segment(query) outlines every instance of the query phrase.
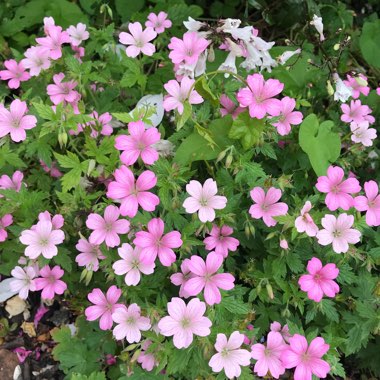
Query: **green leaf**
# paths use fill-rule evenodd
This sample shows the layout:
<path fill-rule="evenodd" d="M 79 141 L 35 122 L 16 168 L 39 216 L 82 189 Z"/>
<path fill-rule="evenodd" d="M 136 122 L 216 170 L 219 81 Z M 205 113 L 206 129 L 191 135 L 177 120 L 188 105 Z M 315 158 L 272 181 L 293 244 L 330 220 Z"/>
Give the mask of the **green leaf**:
<path fill-rule="evenodd" d="M 120 121 L 124 123 L 128 123 L 132 121 L 133 121 L 133 117 L 128 113 L 112 113 L 112 116 L 119 120 Z"/>
<path fill-rule="evenodd" d="M 233 297 L 223 297 L 222 301 L 220 305 L 220 306 L 224 308 L 233 314 L 244 315 L 248 314 L 250 312 L 250 308 L 248 304 L 246 304 L 242 301 Z"/>
<path fill-rule="evenodd" d="M 39 116 L 44 119 L 47 120 L 53 120 L 54 111 L 52 110 L 51 106 L 46 105 L 42 103 L 34 103 L 33 106 L 36 110 Z"/>
<path fill-rule="evenodd" d="M 106 377 L 104 372 L 93 372 L 88 376 L 81 374 L 77 373 L 73 373 L 70 378 L 70 380 L 106 380 Z"/>
<path fill-rule="evenodd" d="M 331 130 L 334 125 L 332 121 L 326 121 L 319 125 L 318 117 L 314 114 L 308 115 L 300 126 L 299 137 L 299 142 L 302 149 L 308 156 L 311 164 L 316 174 L 319 176 L 325 175 L 330 164 L 335 162 L 339 158 L 341 146 L 341 143 L 339 135 Z"/>
<path fill-rule="evenodd" d="M 58 161 L 60 165 L 64 168 L 78 168 L 76 167 L 80 166 L 80 161 L 78 157 L 73 153 L 69 151 L 67 151 L 67 156 L 56 153 L 54 153 L 54 155 Z"/>
<path fill-rule="evenodd" d="M 380 33 L 380 20 L 378 19 L 370 22 L 369 21 L 365 22 L 362 31 L 359 41 L 359 45 L 363 56 L 369 65 L 373 66 L 380 69 L 380 52 L 378 46 L 378 40 Z"/>
<path fill-rule="evenodd" d="M 213 93 L 209 86 L 205 77 L 203 77 L 197 81 L 195 85 L 195 90 L 205 99 L 209 100 L 213 106 L 215 106 L 219 105 L 219 101 L 217 97 Z"/>
<path fill-rule="evenodd" d="M 190 117 L 192 112 L 192 108 L 189 102 L 185 102 L 184 105 L 184 109 L 182 115 L 179 115 L 179 116 L 176 122 L 176 127 L 177 131 L 181 129 L 185 124 L 186 122 Z"/>
<path fill-rule="evenodd" d="M 320 310 L 322 314 L 326 316 L 328 320 L 336 322 L 339 322 L 339 315 L 335 308 L 334 303 L 332 300 L 327 299 L 323 299 L 319 305 L 319 310 Z"/>
<path fill-rule="evenodd" d="M 131 87 L 137 82 L 138 76 L 132 72 L 126 71 L 123 75 L 122 79 L 120 81 L 120 86 L 123 87 L 129 88 Z"/>

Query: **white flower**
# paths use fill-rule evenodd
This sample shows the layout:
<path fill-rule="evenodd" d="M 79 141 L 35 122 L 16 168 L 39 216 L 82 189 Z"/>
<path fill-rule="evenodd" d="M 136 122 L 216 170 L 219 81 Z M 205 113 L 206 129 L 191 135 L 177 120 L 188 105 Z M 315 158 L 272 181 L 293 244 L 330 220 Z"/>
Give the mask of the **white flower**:
<path fill-rule="evenodd" d="M 189 17 L 188 20 L 183 22 L 184 26 L 190 31 L 198 31 L 201 27 L 205 25 L 205 23 L 198 21 L 195 20 L 191 17 Z"/>
<path fill-rule="evenodd" d="M 240 19 L 236 19 L 228 18 L 224 20 L 221 20 L 222 24 L 217 30 L 219 32 L 224 31 L 222 32 L 227 32 L 231 30 L 232 29 L 236 29 L 240 26 L 241 22 L 241 20 Z"/>
<path fill-rule="evenodd" d="M 29 291 L 34 291 L 36 290 L 34 281 L 33 280 L 37 275 L 33 267 L 27 267 L 23 269 L 17 265 L 11 272 L 13 279 L 11 283 L 10 282 L 10 287 L 12 291 L 16 291 L 19 293 L 19 297 L 23 299 L 27 299 L 28 297 Z"/>
<path fill-rule="evenodd" d="M 163 157 L 172 156 L 174 155 L 174 150 L 175 146 L 168 140 L 159 140 L 158 142 L 152 145 L 152 146 L 159 154 L 159 155 Z"/>
<path fill-rule="evenodd" d="M 322 17 L 318 17 L 318 16 L 314 14 L 313 16 L 313 20 L 310 23 L 310 25 L 313 25 L 319 34 L 320 36 L 320 41 L 324 41 L 325 39 L 324 35 L 323 34 L 323 28 L 324 28 L 323 24 Z"/>
<path fill-rule="evenodd" d="M 301 49 L 299 48 L 293 51 L 286 51 L 283 53 L 278 57 L 277 56 L 277 61 L 282 65 L 283 65 L 292 57 L 297 54 L 299 54 L 301 53 Z"/>
<path fill-rule="evenodd" d="M 368 147 L 373 145 L 373 141 L 371 141 L 377 137 L 377 133 L 375 129 L 373 128 L 369 128 L 369 123 L 368 121 L 364 121 L 360 123 L 351 122 L 350 127 L 352 132 L 351 139 L 352 141 L 357 143 L 361 143 L 363 146 Z"/>
<path fill-rule="evenodd" d="M 352 95 L 352 88 L 346 86 L 337 73 L 334 73 L 333 76 L 334 81 L 336 85 L 336 89 L 334 95 L 334 100 L 337 101 L 346 102 Z"/>

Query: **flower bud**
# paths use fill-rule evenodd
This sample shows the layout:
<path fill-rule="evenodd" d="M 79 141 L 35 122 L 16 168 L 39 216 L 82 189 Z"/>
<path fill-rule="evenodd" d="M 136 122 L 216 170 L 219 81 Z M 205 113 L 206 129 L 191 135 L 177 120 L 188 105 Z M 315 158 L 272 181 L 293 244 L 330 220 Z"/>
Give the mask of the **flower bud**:
<path fill-rule="evenodd" d="M 340 49 L 340 44 L 338 43 L 334 45 L 333 48 L 336 52 L 337 51 Z"/>
<path fill-rule="evenodd" d="M 327 91 L 329 96 L 332 96 L 334 93 L 335 92 L 333 87 L 330 81 L 331 80 L 327 80 L 326 85 Z"/>
<path fill-rule="evenodd" d="M 67 133 L 66 132 L 62 132 L 58 134 L 58 141 L 61 148 L 65 146 L 66 146 L 68 139 Z"/>
<path fill-rule="evenodd" d="M 229 154 L 227 157 L 225 164 L 225 167 L 228 169 L 231 165 L 233 158 L 232 154 Z"/>
<path fill-rule="evenodd" d="M 269 282 L 268 284 L 267 282 L 266 287 L 266 288 L 269 298 L 272 299 L 274 298 L 274 295 L 272 287 Z"/>

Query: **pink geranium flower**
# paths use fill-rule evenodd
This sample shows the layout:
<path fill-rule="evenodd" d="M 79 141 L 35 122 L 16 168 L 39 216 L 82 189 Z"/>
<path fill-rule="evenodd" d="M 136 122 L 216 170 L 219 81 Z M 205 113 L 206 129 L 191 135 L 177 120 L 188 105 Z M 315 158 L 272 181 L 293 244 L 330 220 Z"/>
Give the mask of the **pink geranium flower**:
<path fill-rule="evenodd" d="M 358 193 L 361 189 L 360 184 L 356 178 L 349 178 L 343 181 L 344 173 L 343 169 L 337 166 L 330 166 L 327 171 L 327 176 L 319 176 L 316 187 L 320 192 L 327 193 L 325 203 L 330 211 L 336 211 L 339 207 L 345 210 L 349 210 L 353 205 L 353 197 L 349 194 Z"/>
<path fill-rule="evenodd" d="M 35 288 L 38 292 L 38 290 L 42 290 L 41 297 L 45 299 L 53 299 L 55 294 L 62 295 L 67 288 L 66 283 L 59 279 L 65 274 L 61 267 L 57 265 L 51 268 L 47 265 L 38 271 L 40 277 L 35 279 Z"/>
<path fill-rule="evenodd" d="M 270 330 L 276 332 L 280 333 L 284 341 L 284 342 L 288 343 L 289 342 L 289 338 L 292 336 L 289 332 L 289 328 L 287 324 L 286 324 L 282 327 L 280 323 L 276 321 L 274 321 L 270 326 Z"/>
<path fill-rule="evenodd" d="M 147 191 L 154 187 L 157 182 L 157 178 L 153 172 L 148 170 L 141 173 L 136 182 L 132 172 L 129 168 L 123 165 L 118 169 L 117 168 L 114 174 L 116 181 L 111 182 L 108 186 L 107 197 L 121 202 L 120 210 L 121 216 L 128 216 L 132 219 L 137 213 L 139 204 L 145 211 L 153 212 L 159 203 L 159 198 L 154 194 Z"/>
<path fill-rule="evenodd" d="M 157 34 L 159 34 L 163 33 L 166 29 L 171 27 L 172 26 L 172 22 L 168 19 L 167 20 L 168 14 L 162 11 L 157 14 L 153 13 L 153 12 L 149 14 L 147 18 L 149 20 L 145 22 L 145 26 L 153 28 Z"/>
<path fill-rule="evenodd" d="M 275 226 L 278 222 L 272 217 L 276 216 L 285 215 L 288 210 L 287 204 L 278 201 L 281 197 L 282 193 L 281 190 L 272 187 L 268 189 L 267 193 L 260 187 L 256 187 L 250 191 L 250 195 L 252 199 L 257 204 L 254 204 L 250 207 L 249 212 L 252 218 L 258 219 L 262 218 L 265 224 L 269 227 Z"/>
<path fill-rule="evenodd" d="M 132 58 L 136 57 L 141 53 L 151 57 L 155 51 L 155 45 L 149 42 L 158 36 L 156 32 L 153 28 L 147 27 L 143 32 L 142 25 L 138 22 L 133 23 L 129 23 L 128 28 L 131 33 L 121 32 L 119 35 L 119 41 L 125 45 L 129 45 L 126 49 L 127 56 Z"/>
<path fill-rule="evenodd" d="M 232 119 L 236 119 L 239 114 L 243 112 L 244 112 L 244 108 L 237 106 L 236 105 L 227 95 L 223 94 L 222 94 L 220 98 L 220 103 L 222 107 L 220 108 L 220 112 L 223 117 L 229 114 L 232 115 Z"/>
<path fill-rule="evenodd" d="M 33 267 L 27 267 L 23 269 L 19 266 L 17 266 L 10 272 L 13 279 L 10 283 L 10 289 L 13 291 L 18 292 L 19 297 L 23 299 L 27 299 L 28 297 L 29 291 L 35 291 L 36 289 L 35 282 L 34 278 L 38 275 Z"/>
<path fill-rule="evenodd" d="M 244 335 L 235 330 L 227 340 L 226 334 L 217 334 L 216 342 L 214 346 L 217 352 L 217 353 L 212 356 L 208 364 L 214 372 L 220 372 L 224 370 L 226 377 L 230 379 L 235 378 L 233 377 L 239 378 L 241 371 L 241 366 L 246 366 L 250 365 L 251 353 L 247 350 L 240 348 L 244 340 Z"/>
<path fill-rule="evenodd" d="M 8 237 L 8 233 L 5 228 L 13 224 L 13 218 L 11 214 L 6 214 L 0 218 L 0 242 L 4 242 L 7 238 Z"/>
<path fill-rule="evenodd" d="M 311 237 L 315 236 L 319 230 L 312 217 L 310 216 L 309 211 L 311 210 L 312 206 L 311 202 L 310 201 L 306 201 L 306 202 L 302 209 L 301 210 L 301 215 L 295 219 L 295 226 L 297 230 L 299 233 L 306 232 L 307 235 Z"/>
<path fill-rule="evenodd" d="M 169 57 L 175 65 L 183 62 L 189 65 L 196 64 L 199 58 L 200 54 L 205 51 L 210 42 L 204 38 L 200 36 L 195 32 L 189 31 L 184 34 L 182 40 L 176 37 L 172 37 L 168 47 L 171 51 Z"/>
<path fill-rule="evenodd" d="M 56 178 L 63 176 L 63 173 L 58 169 L 57 164 L 55 161 L 51 162 L 50 167 L 46 165 L 46 163 L 42 160 L 40 160 L 40 163 L 42 168 L 45 172 L 50 174 L 51 177 Z"/>
<path fill-rule="evenodd" d="M 352 88 L 352 98 L 355 99 L 359 98 L 361 93 L 365 96 L 368 96 L 370 89 L 371 88 L 366 85 L 364 85 L 360 82 L 367 83 L 367 77 L 362 74 L 359 74 L 358 77 L 353 77 L 348 74 L 347 75 L 347 80 L 343 81 L 345 85 Z"/>
<path fill-rule="evenodd" d="M 217 304 L 221 302 L 221 294 L 219 289 L 230 290 L 235 287 L 234 286 L 235 277 L 229 273 L 217 273 L 223 262 L 223 256 L 215 253 L 216 252 L 210 252 L 207 257 L 205 262 L 200 256 L 192 255 L 188 264 L 189 270 L 193 273 L 193 277 L 187 280 L 184 289 L 190 296 L 195 296 L 204 290 L 204 297 L 207 304 L 212 305 Z"/>
<path fill-rule="evenodd" d="M 34 226 L 29 230 L 22 231 L 20 238 L 21 243 L 27 246 L 25 250 L 25 256 L 26 256 L 32 259 L 36 259 L 42 254 L 45 258 L 50 259 L 58 254 L 58 250 L 56 245 L 61 244 L 64 240 L 65 236 L 63 231 L 58 229 L 54 229 L 52 223 L 48 221 L 40 221 Z"/>
<path fill-rule="evenodd" d="M 62 215 L 58 214 L 57 214 L 52 217 L 50 213 L 47 211 L 39 213 L 38 218 L 39 221 L 47 221 L 52 223 L 52 227 L 54 230 L 62 228 L 64 224 L 64 219 Z M 35 227 L 33 226 L 31 229 L 32 229 Z"/>
<path fill-rule="evenodd" d="M 99 116 L 99 114 L 94 110 L 89 116 L 93 118 L 94 120 L 88 122 L 83 124 L 78 124 L 76 131 L 70 130 L 69 134 L 77 135 L 82 132 L 85 127 L 91 127 L 91 132 L 90 136 L 94 138 L 98 137 L 99 133 L 104 136 L 109 136 L 113 133 L 113 128 L 111 124 L 112 116 L 107 112 Z"/>
<path fill-rule="evenodd" d="M 47 70 L 51 66 L 50 55 L 50 50 L 42 46 L 33 46 L 28 48 L 24 54 L 25 57 L 22 61 L 25 68 L 29 70 L 31 76 L 38 76 L 42 70 Z"/>
<path fill-rule="evenodd" d="M 98 288 L 94 289 L 88 296 L 89 301 L 93 303 L 94 305 L 87 307 L 85 311 L 86 319 L 91 322 L 100 318 L 99 322 L 99 326 L 101 330 L 111 330 L 113 323 L 112 318 L 112 314 L 119 308 L 125 307 L 121 304 L 116 304 L 121 295 L 121 290 L 114 285 L 112 285 L 107 291 L 106 295 Z"/>
<path fill-rule="evenodd" d="M 57 105 L 65 102 L 70 104 L 76 102 L 77 98 L 78 100 L 79 93 L 73 89 L 79 84 L 75 80 L 71 80 L 67 82 L 61 82 L 65 77 L 65 73 L 60 73 L 53 76 L 53 80 L 55 84 L 51 84 L 47 86 L 47 93 L 50 97 L 53 104 Z"/>
<path fill-rule="evenodd" d="M 365 196 L 359 196 L 354 199 L 354 207 L 359 211 L 366 211 L 366 222 L 368 226 L 380 226 L 380 197 L 378 184 L 372 180 L 364 183 Z"/>
<path fill-rule="evenodd" d="M 251 351 L 252 358 L 257 360 L 254 367 L 254 371 L 258 376 L 262 377 L 266 376 L 269 370 L 271 376 L 277 379 L 279 378 L 279 376 L 285 373 L 285 368 L 281 361 L 281 355 L 283 351 L 288 347 L 284 342 L 283 338 L 279 332 L 270 331 L 267 336 L 267 342 L 266 346 L 259 343 L 255 344 L 251 347 L 252 353 Z"/>
<path fill-rule="evenodd" d="M 62 44 L 66 43 L 70 43 L 70 38 L 68 32 L 62 31 L 62 27 L 53 25 L 48 28 L 46 37 L 36 38 L 36 42 L 40 45 L 50 50 L 49 54 L 51 59 L 54 60 L 61 58 L 62 54 Z"/>
<path fill-rule="evenodd" d="M 0 137 L 4 137 L 5 135 L 10 134 L 11 139 L 15 142 L 19 142 L 26 139 L 26 134 L 25 130 L 31 129 L 35 127 L 37 123 L 37 118 L 33 115 L 25 115 L 28 111 L 26 103 L 17 99 L 12 101 L 9 111 L 4 107 L 0 107 Z"/>
<path fill-rule="evenodd" d="M 153 262 L 144 262 L 142 258 L 141 249 L 138 247 L 133 248 L 130 244 L 124 243 L 118 250 L 119 255 L 122 259 L 115 262 L 112 267 L 116 275 L 125 275 L 125 283 L 130 286 L 136 286 L 140 281 L 141 275 L 140 273 L 147 275 L 154 273 L 155 263 Z"/>
<path fill-rule="evenodd" d="M 96 272 L 99 268 L 99 260 L 102 260 L 106 258 L 102 253 L 100 249 L 99 245 L 90 243 L 85 238 L 81 238 L 76 245 L 76 249 L 81 253 L 77 255 L 75 260 L 79 266 L 85 266 L 87 270 L 90 270 Z"/>
<path fill-rule="evenodd" d="M 164 222 L 159 218 L 155 218 L 150 220 L 147 226 L 148 231 L 138 231 L 134 240 L 134 244 L 142 249 L 143 257 L 144 262 L 150 263 L 154 262 L 157 255 L 162 265 L 169 266 L 176 261 L 176 256 L 172 248 L 178 248 L 182 245 L 181 234 L 177 231 L 172 231 L 164 235 Z"/>
<path fill-rule="evenodd" d="M 119 150 L 123 151 L 120 157 L 121 161 L 127 166 L 132 165 L 137 161 L 140 156 L 143 162 L 148 165 L 152 165 L 159 157 L 158 152 L 151 146 L 160 140 L 161 135 L 155 127 L 146 130 L 143 121 L 138 121 L 136 122 L 130 122 L 128 125 L 129 136 L 125 135 L 120 135 L 115 138 L 115 148 Z"/>
<path fill-rule="evenodd" d="M 11 178 L 7 175 L 3 174 L 0 178 L 0 189 L 7 190 L 13 190 L 17 192 L 21 190 L 22 181 L 24 177 L 23 173 L 20 171 L 15 171 L 12 176 L 12 178 Z M 3 197 L 0 193 L 0 198 Z"/>
<path fill-rule="evenodd" d="M 305 337 L 298 334 L 296 334 L 291 338 L 289 340 L 290 345 L 282 353 L 281 360 L 285 368 L 289 369 L 296 367 L 294 375 L 294 380 L 311 380 L 313 374 L 320 378 L 325 378 L 330 370 L 330 365 L 325 361 L 321 359 L 329 349 L 329 345 L 325 343 L 324 338 L 318 337 L 312 340 L 309 346 Z"/>
<path fill-rule="evenodd" d="M 375 119 L 372 115 L 368 115 L 373 111 L 366 105 L 362 105 L 360 100 L 351 100 L 350 105 L 346 104 L 341 104 L 341 110 L 343 111 L 343 115 L 341 115 L 341 119 L 343 122 L 352 123 L 350 122 L 360 123 L 367 120 L 370 124 L 374 123 Z"/>
<path fill-rule="evenodd" d="M 369 122 L 367 121 L 363 121 L 360 123 L 351 122 L 350 127 L 352 133 L 351 138 L 352 141 L 356 143 L 361 143 L 363 146 L 368 147 L 373 145 L 373 141 L 377 136 L 377 132 L 375 128 L 369 128 Z"/>
<path fill-rule="evenodd" d="M 212 324 L 210 320 L 204 316 L 206 309 L 206 304 L 197 298 L 191 299 L 187 305 L 181 298 L 173 297 L 167 305 L 169 316 L 164 317 L 159 321 L 158 326 L 160 333 L 165 336 L 173 336 L 173 342 L 175 347 L 179 349 L 189 347 L 193 340 L 193 335 L 196 335 L 204 337 L 210 334 L 210 328 Z"/>
<path fill-rule="evenodd" d="M 166 111 L 170 111 L 176 109 L 181 116 L 184 111 L 184 105 L 186 101 L 190 104 L 199 104 L 203 102 L 203 99 L 196 90 L 193 89 L 193 85 L 195 80 L 184 76 L 179 84 L 176 80 L 171 80 L 164 85 L 165 90 L 170 94 L 164 97 L 163 106 Z"/>
<path fill-rule="evenodd" d="M 86 25 L 82 23 L 78 23 L 77 26 L 75 26 L 71 25 L 67 30 L 70 40 L 71 45 L 78 47 L 83 41 L 88 39 L 89 37 L 89 33 L 86 29 Z"/>
<path fill-rule="evenodd" d="M 152 343 L 153 342 L 149 340 L 145 340 L 141 347 L 141 352 L 138 357 L 137 362 L 141 364 L 141 367 L 147 371 L 151 372 L 153 368 L 159 364 L 156 361 L 155 357 L 152 353 L 148 352 L 147 351 L 149 347 Z"/>
<path fill-rule="evenodd" d="M 279 121 L 271 124 L 276 127 L 278 132 L 281 136 L 288 135 L 291 130 L 291 125 L 298 125 L 302 123 L 303 116 L 301 112 L 294 110 L 296 103 L 295 99 L 287 97 L 283 97 L 280 102 L 281 102 L 280 109 L 272 116 L 279 116 Z"/>
<path fill-rule="evenodd" d="M 198 215 L 201 222 L 205 223 L 208 221 L 212 222 L 215 218 L 215 209 L 222 209 L 226 207 L 227 199 L 226 197 L 217 195 L 217 183 L 210 178 L 205 181 L 203 185 L 199 182 L 195 180 L 190 181 L 190 183 L 186 185 L 186 190 L 190 197 L 186 198 L 183 205 L 187 213 L 194 213 L 198 212 Z"/>
<path fill-rule="evenodd" d="M 262 119 L 267 114 L 274 116 L 280 114 L 283 106 L 280 100 L 273 98 L 283 90 L 284 84 L 276 79 L 268 79 L 266 82 L 261 74 L 254 74 L 252 75 L 248 75 L 247 79 L 248 87 L 240 89 L 237 94 L 237 99 L 239 102 L 241 107 L 249 107 L 249 115 L 258 119 Z"/>
<path fill-rule="evenodd" d="M 351 228 L 354 222 L 354 216 L 343 213 L 338 216 L 337 218 L 333 215 L 326 215 L 322 218 L 321 223 L 324 228 L 318 232 L 316 236 L 318 240 L 318 243 L 324 246 L 331 244 L 335 253 L 343 253 L 347 252 L 349 248 L 349 244 L 355 244 L 360 241 L 361 233 L 357 230 Z"/>
<path fill-rule="evenodd" d="M 4 61 L 4 65 L 6 70 L 0 70 L 0 80 L 9 80 L 8 87 L 12 89 L 16 89 L 20 87 L 20 82 L 24 81 L 28 81 L 30 78 L 30 74 L 26 71 L 24 66 L 23 61 L 18 62 L 12 59 Z"/>
<path fill-rule="evenodd" d="M 220 228 L 214 224 L 211 231 L 209 236 L 204 239 L 205 247 L 208 250 L 214 250 L 216 254 L 221 254 L 225 259 L 228 255 L 229 250 L 235 252 L 239 245 L 239 241 L 235 238 L 228 236 L 233 233 L 233 229 L 225 224 Z"/>
<path fill-rule="evenodd" d="M 123 306 L 119 308 L 112 313 L 112 320 L 118 324 L 113 330 L 113 335 L 117 340 L 121 340 L 125 338 L 130 343 L 139 342 L 141 339 L 141 331 L 148 331 L 151 327 L 150 319 L 146 317 L 141 317 L 141 309 L 136 303 L 132 303 L 129 307 Z"/>
<path fill-rule="evenodd" d="M 307 270 L 310 274 L 302 275 L 297 283 L 300 285 L 301 290 L 307 292 L 308 298 L 316 302 L 320 302 L 325 294 L 328 297 L 333 298 L 338 293 L 340 289 L 337 283 L 333 280 L 338 277 L 339 271 L 335 264 L 331 263 L 322 266 L 322 262 L 317 258 L 313 257 L 312 259 L 308 261 Z"/>
<path fill-rule="evenodd" d="M 190 278 L 194 277 L 194 274 L 190 271 L 189 266 L 190 259 L 186 259 L 182 262 L 181 267 L 181 272 L 175 273 L 171 275 L 170 279 L 173 284 L 177 286 L 180 286 L 179 295 L 179 296 L 183 298 L 187 298 L 191 295 L 185 290 L 185 286 L 187 282 Z"/>
<path fill-rule="evenodd" d="M 93 213 L 89 215 L 86 221 L 86 225 L 89 229 L 93 230 L 89 238 L 90 243 L 99 245 L 104 242 L 107 246 L 111 248 L 119 245 L 120 241 L 119 234 L 125 234 L 129 232 L 130 228 L 130 222 L 125 219 L 119 219 L 120 213 L 119 209 L 115 206 L 110 205 L 105 208 L 104 214 L 104 218 L 97 214 Z"/>

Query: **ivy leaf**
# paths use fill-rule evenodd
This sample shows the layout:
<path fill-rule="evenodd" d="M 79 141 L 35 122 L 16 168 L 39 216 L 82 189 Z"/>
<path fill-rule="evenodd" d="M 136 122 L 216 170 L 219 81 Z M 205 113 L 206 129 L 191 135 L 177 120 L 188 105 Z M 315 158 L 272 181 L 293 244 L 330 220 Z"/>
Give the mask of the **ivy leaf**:
<path fill-rule="evenodd" d="M 364 58 L 368 64 L 377 68 L 380 68 L 380 55 L 378 47 L 377 39 L 380 34 L 380 21 L 379 19 L 369 22 L 370 21 L 365 22 L 362 31 L 359 41 L 359 46 Z"/>
<path fill-rule="evenodd" d="M 339 158 L 341 146 L 341 143 L 339 135 L 331 130 L 334 125 L 332 121 L 326 121 L 319 125 L 318 117 L 314 114 L 308 115 L 300 126 L 299 137 L 299 142 L 302 149 L 308 156 L 311 164 L 316 174 L 319 176 L 325 175 L 330 164 L 335 162 Z"/>

